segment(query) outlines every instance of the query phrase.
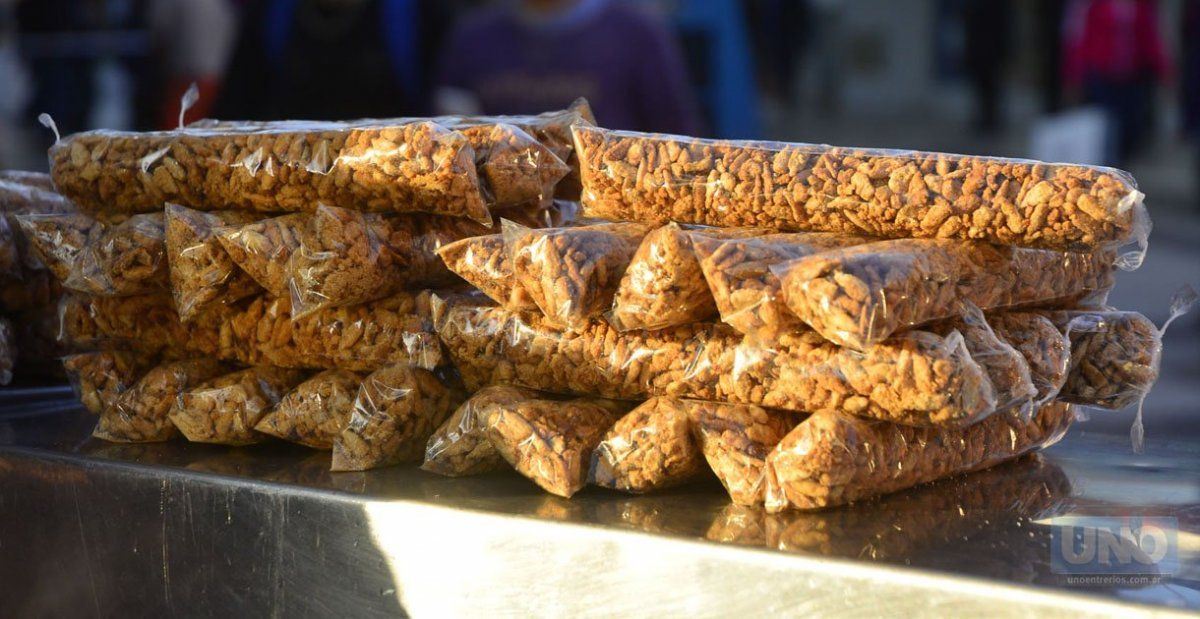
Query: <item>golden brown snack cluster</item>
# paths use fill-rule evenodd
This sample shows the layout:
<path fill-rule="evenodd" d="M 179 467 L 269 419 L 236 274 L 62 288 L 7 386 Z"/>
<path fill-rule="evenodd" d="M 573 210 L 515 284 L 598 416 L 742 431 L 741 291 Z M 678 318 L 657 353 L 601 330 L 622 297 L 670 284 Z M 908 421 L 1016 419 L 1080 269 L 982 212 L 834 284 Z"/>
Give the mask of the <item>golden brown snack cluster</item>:
<path fill-rule="evenodd" d="M 487 421 L 492 412 L 498 409 L 511 407 L 522 401 L 544 397 L 537 391 L 502 385 L 494 385 L 479 390 L 462 404 L 455 411 L 430 438 L 426 446 L 423 470 L 447 476 L 460 476 L 473 475 L 502 469 L 506 463 L 487 438 Z"/>
<path fill-rule="evenodd" d="M 693 245 L 722 321 L 744 334 L 770 342 L 786 334 L 807 330 L 804 324 L 787 308 L 782 295 L 781 283 L 771 269 L 776 265 L 821 251 L 868 241 L 859 237 L 845 237 L 824 233 L 782 233 L 746 238 L 725 238 L 709 235 L 693 235 Z"/>
<path fill-rule="evenodd" d="M 622 276 L 647 229 L 642 224 L 610 223 L 550 229 L 531 229 L 506 221 L 504 225 L 504 242 L 512 263 L 514 283 L 525 291 L 548 319 L 556 324 L 579 328 L 609 309 Z"/>
<path fill-rule="evenodd" d="M 591 454 L 606 432 L 621 415 L 624 408 L 612 402 L 599 401 L 592 397 L 565 401 L 534 399 L 520 401 L 510 406 L 494 407 L 488 417 L 487 436 L 494 448 L 513 468 L 548 492 L 568 498 L 583 488 L 586 483 Z"/>
<path fill-rule="evenodd" d="M 357 371 L 373 371 L 399 362 L 426 368 L 434 368 L 442 364 L 442 350 L 430 324 L 429 294 L 404 292 L 382 300 L 356 306 L 318 310 L 298 319 L 292 317 L 289 299 L 256 298 L 228 320 L 229 342 L 248 351 L 248 362 L 269 364 L 281 367 L 316 369 L 340 368 Z"/>
<path fill-rule="evenodd" d="M 1073 302 L 1112 287 L 1115 256 L 1112 252 L 1074 253 L 937 239 L 904 239 L 884 241 L 825 251 L 772 267 L 782 284 L 783 299 L 793 314 L 832 342 L 859 350 L 882 341 L 897 331 L 959 314 L 965 301 L 985 310 L 1034 304 L 1053 305 Z"/>
<path fill-rule="evenodd" d="M 520 310 L 537 310 L 538 306 L 517 282 L 513 274 L 511 261 L 506 250 L 502 233 L 466 238 L 446 245 L 438 250 L 438 255 L 450 270 L 502 306 Z"/>
<path fill-rule="evenodd" d="M 164 214 L 160 212 L 136 215 L 119 224 L 104 226 L 98 234 L 93 234 L 75 258 L 69 275 L 63 282 L 65 287 L 88 294 L 102 296 L 126 296 L 162 292 L 166 292 L 169 286 L 169 274 L 165 242 Z"/>
<path fill-rule="evenodd" d="M 189 321 L 215 304 L 228 304 L 254 294 L 260 290 L 254 279 L 238 267 L 217 239 L 216 232 L 225 227 L 245 224 L 253 220 L 253 214 L 236 211 L 203 212 L 172 204 L 168 204 L 165 211 L 165 243 L 168 259 L 171 289 L 178 313 L 183 321 Z"/>
<path fill-rule="evenodd" d="M 67 356 L 63 360 L 63 367 L 77 397 L 88 412 L 99 414 L 109 406 L 118 396 L 129 388 L 149 369 L 152 364 L 147 356 L 130 352 L 109 350 Z"/>
<path fill-rule="evenodd" d="M 94 437 L 113 442 L 155 442 L 166 441 L 177 435 L 178 431 L 169 417 L 179 395 L 188 389 L 228 371 L 223 365 L 212 359 L 194 359 L 163 364 L 150 370 L 130 388 L 119 394 L 111 404 L 102 410 L 99 421 L 93 433 Z"/>
<path fill-rule="evenodd" d="M 332 471 L 365 470 L 405 462 L 419 462 L 430 437 L 462 400 L 462 393 L 446 386 L 432 372 L 403 365 L 395 365 L 376 371 L 365 378 L 358 392 L 349 423 L 335 440 L 333 447 Z"/>
<path fill-rule="evenodd" d="M 289 277 L 288 267 L 291 255 L 300 244 L 300 237 L 312 215 L 305 213 L 297 213 L 262 220 L 244 225 L 225 228 L 217 234 L 217 238 L 234 263 L 274 297 L 285 297 L 289 295 L 288 281 Z"/>
<path fill-rule="evenodd" d="M 80 349 L 103 348 L 118 348 L 146 354 L 175 353 L 177 359 L 180 354 L 213 356 L 230 359 L 238 359 L 237 343 L 224 337 L 221 316 L 215 316 L 185 324 L 179 319 L 170 296 L 164 293 L 123 297 L 106 297 L 71 294 L 63 296 L 58 309 L 60 342 Z"/>
<path fill-rule="evenodd" d="M 475 152 L 477 172 L 489 205 L 508 206 L 527 204 L 548 204 L 553 200 L 556 184 L 570 172 L 565 162 L 521 128 L 506 123 L 487 123 L 475 124 L 464 122 L 459 124 L 443 123 L 461 132 L 471 144 Z"/>
<path fill-rule="evenodd" d="M 322 372 L 305 381 L 284 396 L 275 407 L 266 413 L 253 428 L 259 432 L 316 449 L 331 450 L 333 443 L 349 422 L 355 398 L 363 379 L 359 374 L 346 370 L 333 369 Z"/>
<path fill-rule="evenodd" d="M 259 366 L 224 375 L 181 393 L 176 405 L 169 413 L 170 420 L 189 441 L 233 445 L 245 445 L 261 442 L 264 437 L 253 429 L 267 411 L 277 405 L 282 397 L 304 379 L 304 372 L 265 366 Z"/>
<path fill-rule="evenodd" d="M 996 312 L 988 314 L 987 321 L 1001 340 L 1009 344 L 1021 354 L 1029 365 L 1032 383 L 1035 388 L 1034 402 L 1042 404 L 1059 395 L 1067 380 L 1071 355 L 1071 346 L 1067 337 L 1045 316 L 1032 312 Z"/>
<path fill-rule="evenodd" d="M 89 240 L 97 237 L 104 232 L 105 226 L 90 216 L 78 213 L 52 214 L 35 213 L 15 216 L 16 221 L 31 250 L 38 259 L 54 276 L 60 282 L 66 282 L 70 278 L 78 256 L 88 244 Z"/>
<path fill-rule="evenodd" d="M 168 201 L 203 210 L 238 209 L 266 212 L 311 211 L 320 203 L 386 212 L 425 212 L 471 218 L 484 223 L 491 223 L 475 170 L 473 149 L 463 135 L 430 122 L 414 122 L 400 125 L 355 127 L 331 123 L 293 124 L 283 128 L 254 129 L 192 128 L 152 133 L 101 131 L 73 134 L 50 148 L 51 171 L 56 187 L 84 209 L 94 213 L 155 211 Z"/>
<path fill-rule="evenodd" d="M 1075 416 L 1069 404 L 1053 403 L 1037 410 L 1032 418 L 1017 412 L 999 412 L 979 423 L 965 428 L 918 428 L 861 420 L 834 414 L 815 413 L 785 436 L 766 459 L 766 505 L 768 511 L 777 512 L 792 508 L 804 510 L 826 508 L 885 494 L 949 476 L 986 468 L 1036 449 L 1047 447 L 1061 439 Z"/>
<path fill-rule="evenodd" d="M 312 216 L 302 234 L 300 243 L 291 255 L 288 268 L 294 315 L 299 316 L 324 308 L 353 305 L 384 298 L 405 289 L 452 285 L 459 279 L 448 270 L 436 252 L 443 245 L 467 237 L 487 233 L 488 228 L 472 220 L 448 217 L 403 215 L 393 216 L 322 206 Z"/>
<path fill-rule="evenodd" d="M 730 227 L 749 226 L 895 238 L 944 238 L 1077 251 L 1129 242 L 1139 231 L 1142 195 L 1127 172 L 1106 168 L 912 151 L 867 150 L 816 145 L 710 140 L 575 126 L 573 130 L 580 159 L 585 215 L 607 219 L 652 222 L 672 221 Z"/>
<path fill-rule="evenodd" d="M 697 440 L 694 436 L 692 419 L 700 412 L 707 411 L 711 405 L 694 401 L 660 397 L 655 397 L 636 407 L 610 428 L 592 454 L 589 482 L 595 485 L 633 493 L 640 493 L 667 488 L 686 482 L 702 474 L 705 469 L 704 455 Z"/>
<path fill-rule="evenodd" d="M 578 331 L 557 330 L 536 316 L 453 301 L 439 315 L 437 329 L 442 340 L 469 389 L 491 384 L 513 384 L 543 390 L 634 400 L 659 395 L 759 405 L 803 412 L 825 410 L 916 425 L 962 425 L 971 423 L 994 410 L 996 395 L 986 374 L 968 352 L 961 335 L 942 336 L 924 331 L 907 332 L 864 352 L 841 349 L 811 332 L 785 337 L 770 347 L 743 339 L 725 326 L 705 323 L 651 332 L 620 332 L 599 320 Z"/>
<path fill-rule="evenodd" d="M 1136 402 L 1145 396 L 1158 378 L 1162 344 L 1160 332 L 1151 321 L 1138 312 L 1111 310 L 1079 310 L 1075 311 L 1039 311 L 1069 336 L 1071 359 L 1069 373 L 1059 396 L 1065 401 L 1116 410 Z"/>

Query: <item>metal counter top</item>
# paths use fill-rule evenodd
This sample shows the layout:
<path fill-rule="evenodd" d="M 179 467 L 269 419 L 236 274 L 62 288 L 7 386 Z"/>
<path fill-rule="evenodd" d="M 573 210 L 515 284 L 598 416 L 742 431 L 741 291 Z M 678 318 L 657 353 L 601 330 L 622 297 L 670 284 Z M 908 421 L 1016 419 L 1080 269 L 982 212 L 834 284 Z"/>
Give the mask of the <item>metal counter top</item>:
<path fill-rule="evenodd" d="M 329 473 L 328 455 L 276 442 L 242 449 L 183 443 L 116 445 L 89 438 L 94 419 L 64 399 L 61 390 L 43 390 L 23 398 L 20 410 L 0 414 L 0 607 L 7 616 L 111 616 L 121 613 L 226 616 L 523 615 L 669 615 L 856 614 L 1123 615 L 1200 609 L 1200 448 L 1151 440 L 1144 455 L 1131 454 L 1128 442 L 1075 430 L 1061 444 L 1039 456 L 855 506 L 821 512 L 773 516 L 731 505 L 715 480 L 639 498 L 591 487 L 570 500 L 547 495 L 514 472 L 451 480 L 403 466 L 363 473 Z M 1141 585 L 1073 586 L 1051 568 L 1051 517 L 1080 516 L 1164 516 L 1176 519 L 1179 569 Z"/>

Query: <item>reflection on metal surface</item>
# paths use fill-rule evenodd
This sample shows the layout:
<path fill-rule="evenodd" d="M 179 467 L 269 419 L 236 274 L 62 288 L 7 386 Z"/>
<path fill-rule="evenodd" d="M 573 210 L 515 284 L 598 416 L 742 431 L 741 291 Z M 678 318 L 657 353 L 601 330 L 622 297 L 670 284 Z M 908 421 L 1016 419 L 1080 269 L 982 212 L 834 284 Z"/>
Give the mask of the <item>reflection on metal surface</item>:
<path fill-rule="evenodd" d="M 543 614 L 691 613 L 699 615 L 770 612 L 948 612 L 1109 614 L 1128 613 L 1122 601 L 1200 609 L 1200 452 L 1169 445 L 1135 457 L 1125 445 L 1075 435 L 1044 455 L 857 505 L 822 512 L 773 515 L 730 505 L 719 485 L 711 480 L 643 497 L 591 488 L 567 500 L 545 494 L 524 478 L 507 472 L 452 480 L 404 466 L 362 473 L 329 473 L 329 455 L 278 442 L 242 449 L 182 442 L 117 446 L 88 438 L 94 418 L 79 414 L 0 416 L 0 607 L 13 616 L 137 613 L 327 615 L 478 614 L 482 611 Z M 1050 519 L 1058 515 L 1167 515 L 1178 519 L 1181 572 L 1148 586 L 1068 587 L 1049 567 Z"/>

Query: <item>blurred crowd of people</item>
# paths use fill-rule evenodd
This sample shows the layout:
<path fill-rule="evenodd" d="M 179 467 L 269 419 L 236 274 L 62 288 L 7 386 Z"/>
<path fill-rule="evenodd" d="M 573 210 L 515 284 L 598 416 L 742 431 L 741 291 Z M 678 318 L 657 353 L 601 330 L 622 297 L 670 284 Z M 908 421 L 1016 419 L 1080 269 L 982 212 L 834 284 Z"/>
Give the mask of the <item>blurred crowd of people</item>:
<path fill-rule="evenodd" d="M 838 31 L 846 3 L 831 0 L 0 0 L 0 119 L 24 123 L 37 112 L 48 111 L 67 132 L 109 123 L 140 129 L 169 128 L 178 122 L 180 96 L 195 81 L 202 94 L 186 119 L 210 116 L 235 119 L 396 117 L 442 113 L 525 113 L 564 107 L 579 95 L 589 98 L 601 123 L 611 127 L 729 137 L 759 137 L 761 97 L 792 105 L 798 98 L 798 64 L 806 59 L 813 75 L 808 81 L 823 111 L 835 111 L 845 49 Z M 1097 106 L 1112 120 L 1110 162 L 1120 165 L 1137 153 L 1154 122 L 1154 94 L 1166 86 L 1178 93 L 1184 129 L 1200 139 L 1200 0 L 1183 0 L 1177 55 L 1168 50 L 1157 0 L 1040 0 L 1032 6 L 1041 71 L 1040 87 L 1048 114 L 1078 103 Z M 960 68 L 976 97 L 975 126 L 986 133 L 1002 129 L 1005 119 L 1006 68 L 1014 58 L 1015 0 L 940 0 L 928 6 L 954 16 L 962 33 Z M 105 90 L 120 89 L 126 115 L 97 109 L 114 94 Z"/>

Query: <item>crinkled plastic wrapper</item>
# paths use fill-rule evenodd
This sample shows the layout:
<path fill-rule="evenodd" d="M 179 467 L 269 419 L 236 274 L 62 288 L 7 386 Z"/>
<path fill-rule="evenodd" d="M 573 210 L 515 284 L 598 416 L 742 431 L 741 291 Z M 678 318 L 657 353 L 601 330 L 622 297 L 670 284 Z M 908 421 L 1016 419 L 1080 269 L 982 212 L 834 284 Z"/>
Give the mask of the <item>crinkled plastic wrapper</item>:
<path fill-rule="evenodd" d="M 305 381 L 284 396 L 276 407 L 265 414 L 254 427 L 258 432 L 316 449 L 331 450 L 335 440 L 347 425 L 353 412 L 354 401 L 362 381 L 362 376 L 354 372 L 334 369 L 322 372 Z"/>
<path fill-rule="evenodd" d="M 323 369 L 338 368 L 356 371 L 373 371 L 399 362 L 430 369 L 442 365 L 442 349 L 432 328 L 428 292 L 412 293 L 404 292 L 382 300 L 350 307 L 318 310 L 298 319 L 293 319 L 289 299 L 256 298 L 229 320 L 230 339 L 250 352 L 250 361 L 288 368 Z"/>
<path fill-rule="evenodd" d="M 1040 408 L 1031 418 L 1020 413 L 1000 412 L 975 425 L 962 428 L 918 428 L 860 420 L 834 414 L 815 413 L 791 431 L 767 457 L 766 470 L 767 487 L 765 504 L 768 511 L 779 512 L 791 508 L 805 510 L 827 508 L 893 492 L 946 477 L 990 467 L 1034 450 L 1048 447 L 1061 439 L 1075 417 L 1070 405 L 1056 402 Z"/>
<path fill-rule="evenodd" d="M 454 412 L 430 438 L 426 446 L 423 470 L 447 476 L 466 476 L 501 470 L 505 467 L 505 461 L 492 445 L 487 436 L 487 417 L 497 409 L 510 407 L 522 401 L 544 397 L 537 391 L 502 385 L 497 385 L 483 388 L 466 400 Z"/>
<path fill-rule="evenodd" d="M 199 355 L 233 359 L 239 359 L 238 344 L 227 339 L 223 334 L 224 316 L 215 316 L 185 324 L 180 321 L 170 296 L 164 293 L 123 297 L 106 297 L 69 294 L 62 297 L 58 309 L 58 339 L 62 344 L 81 350 L 100 348 L 122 349 L 145 354 L 173 353 L 177 359 L 181 355 Z"/>
<path fill-rule="evenodd" d="M 1040 311 L 1070 338 L 1071 363 L 1066 382 L 1059 395 L 1062 400 L 1106 409 L 1117 410 L 1139 401 L 1148 393 L 1158 378 L 1162 346 L 1161 333 L 1149 319 L 1137 312 L 1111 310 Z"/>
<path fill-rule="evenodd" d="M 78 257 L 91 240 L 98 237 L 104 232 L 106 226 L 87 215 L 76 213 L 57 213 L 43 214 L 34 214 L 16 215 L 15 219 L 30 248 L 39 261 L 61 282 L 66 283 L 70 278 Z"/>
<path fill-rule="evenodd" d="M 570 172 L 566 163 L 548 148 L 521 129 L 511 124 L 497 123 L 476 124 L 466 122 L 459 124 L 443 123 L 461 132 L 471 144 L 475 152 L 477 172 L 488 203 L 495 206 L 512 206 L 526 204 L 548 204 L 553 200 L 556 184 Z"/>
<path fill-rule="evenodd" d="M 252 278 L 272 296 L 279 298 L 289 296 L 289 276 L 288 265 L 292 254 L 299 245 L 301 235 L 311 217 L 309 213 L 294 213 L 237 226 L 226 227 L 217 233 L 217 238 L 234 263 Z"/>
<path fill-rule="evenodd" d="M 132 216 L 121 224 L 107 226 L 97 235 L 93 235 L 75 258 L 70 273 L 64 283 L 65 287 L 88 294 L 102 296 L 127 296 L 167 291 L 169 284 L 169 272 L 166 254 L 164 215 L 159 212 Z"/>
<path fill-rule="evenodd" d="M 749 404 L 802 412 L 826 410 L 914 425 L 962 426 L 973 423 L 995 410 L 996 393 L 987 374 L 970 353 L 962 335 L 954 331 L 944 336 L 924 331 L 906 332 L 864 352 L 839 348 L 812 332 L 786 337 L 769 346 L 741 337 L 723 325 L 704 323 L 656 331 L 618 332 L 605 322 L 595 321 L 579 331 L 565 331 L 548 326 L 538 316 L 451 300 L 437 315 L 438 333 L 469 389 L 491 384 L 511 384 L 548 391 L 596 395 L 618 399 L 636 400 L 658 395 Z"/>
<path fill-rule="evenodd" d="M 291 255 L 288 270 L 293 314 L 298 317 L 327 307 L 342 307 L 377 300 L 407 289 L 452 285 L 459 279 L 448 270 L 436 252 L 441 246 L 462 238 L 487 233 L 488 227 L 467 219 L 446 217 L 402 215 L 393 216 L 320 206 L 310 219 L 301 236 L 301 242 Z"/>
<path fill-rule="evenodd" d="M 15 341 L 15 333 L 12 323 L 6 318 L 0 317 L 0 385 L 6 385 L 11 382 L 17 357 L 17 349 Z"/>
<path fill-rule="evenodd" d="M 716 305 L 693 246 L 693 234 L 721 238 L 739 238 L 768 234 L 769 231 L 748 228 L 730 229 L 684 227 L 672 223 L 653 230 L 645 236 L 628 265 L 616 291 L 612 311 L 607 315 L 610 322 L 620 330 L 659 329 L 708 320 L 718 315 Z"/>
<path fill-rule="evenodd" d="M 514 281 L 554 324 L 580 328 L 591 319 L 598 318 L 611 307 L 614 295 L 627 266 L 648 229 L 645 225 L 625 223 L 604 223 L 584 226 L 533 230 L 505 220 L 503 224 L 504 242 L 511 261 Z"/>
<path fill-rule="evenodd" d="M 979 309 L 971 307 L 960 317 L 930 325 L 930 331 L 944 337 L 949 337 L 954 333 L 960 334 L 966 349 L 972 358 L 984 372 L 991 385 L 994 396 L 993 410 L 1018 409 L 1030 413 L 1037 390 L 1033 382 L 1029 363 L 1022 354 L 1006 341 L 999 338 Z"/>
<path fill-rule="evenodd" d="M 512 263 L 506 250 L 502 233 L 466 238 L 446 245 L 438 250 L 438 255 L 450 270 L 502 306 L 519 310 L 537 310 L 538 306 L 517 282 L 512 271 Z"/>
<path fill-rule="evenodd" d="M 627 408 L 613 402 L 586 397 L 565 401 L 539 399 L 523 400 L 512 405 L 495 407 L 488 416 L 487 435 L 494 448 L 513 468 L 551 494 L 569 498 L 586 485 L 591 455 L 607 431 Z"/>
<path fill-rule="evenodd" d="M 490 220 L 474 165 L 474 152 L 465 136 L 428 121 L 387 126 L 352 126 L 336 123 L 292 123 L 275 129 L 187 128 L 170 131 L 144 133 L 101 131 L 74 134 L 56 143 L 50 150 L 51 172 L 58 189 L 88 212 L 149 212 L 169 202 L 203 210 L 236 209 L 269 212 L 310 211 L 320 203 L 385 212 L 422 212 L 470 218 L 489 225 Z"/>
<path fill-rule="evenodd" d="M 113 402 L 102 410 L 93 437 L 114 442 L 161 442 L 173 438 L 179 432 L 168 416 L 183 391 L 228 371 L 221 363 L 212 359 L 194 359 L 167 363 L 150 370 L 129 388 L 117 395 Z"/>
<path fill-rule="evenodd" d="M 580 126 L 573 127 L 584 188 L 582 200 L 586 216 L 618 220 L 658 222 L 672 221 L 728 227 L 749 226 L 895 238 L 943 238 L 1074 251 L 1117 246 L 1136 240 L 1143 245 L 1150 229 L 1141 194 L 1129 173 L 1109 168 L 924 152 L 833 147 L 822 145 L 702 139 Z"/>
<path fill-rule="evenodd" d="M 333 444 L 332 471 L 353 471 L 373 469 L 403 462 L 420 462 L 428 440 L 462 400 L 463 394 L 445 385 L 430 371 L 403 365 L 395 365 L 376 371 L 365 378 L 358 392 L 349 423 Z"/>
<path fill-rule="evenodd" d="M 175 406 L 169 413 L 170 420 L 189 441 L 230 445 L 245 445 L 261 442 L 265 436 L 253 430 L 265 413 L 277 405 L 285 393 L 291 390 L 304 379 L 304 373 L 296 370 L 261 366 L 250 368 L 221 376 L 181 393 Z"/>
<path fill-rule="evenodd" d="M 1017 306 L 1070 304 L 1106 292 L 1113 286 L 1116 256 L 1114 252 L 1077 253 L 935 239 L 906 239 L 885 241 L 826 251 L 771 267 L 782 284 L 783 298 L 791 312 L 830 341 L 859 350 L 880 342 L 900 330 L 956 315 L 960 304 L 967 301 L 984 310 Z"/>
<path fill-rule="evenodd" d="M 633 493 L 642 493 L 671 487 L 693 480 L 704 473 L 706 466 L 700 443 L 694 435 L 692 420 L 697 413 L 708 409 L 710 404 L 670 398 L 655 397 L 640 405 L 619 420 L 610 428 L 592 454 L 589 481 L 595 485 Z"/>
<path fill-rule="evenodd" d="M 216 233 L 227 226 L 243 225 L 253 220 L 253 214 L 235 211 L 202 212 L 169 203 L 165 210 L 165 243 L 168 259 L 171 288 L 177 311 L 183 321 L 188 321 L 214 305 L 232 303 L 256 293 L 261 289 L 252 277 L 238 267 L 217 239 Z"/>
<path fill-rule="evenodd" d="M 76 397 L 88 412 L 99 414 L 111 405 L 119 395 L 128 389 L 153 366 L 153 359 L 145 355 L 124 351 L 100 351 L 70 355 L 63 359 L 63 366 Z"/>
<path fill-rule="evenodd" d="M 1071 347 L 1068 338 L 1045 316 L 1031 312 L 994 312 L 988 314 L 987 321 L 992 327 L 997 337 L 1010 345 L 1025 358 L 1029 366 L 1032 383 L 1035 388 L 1034 403 L 1040 406 L 1059 395 L 1066 382 L 1071 359 Z"/>
<path fill-rule="evenodd" d="M 861 237 L 845 237 L 824 233 L 779 233 L 750 238 L 732 238 L 703 234 L 692 234 L 692 243 L 722 321 L 747 335 L 769 342 L 785 335 L 808 329 L 787 307 L 783 299 L 781 282 L 771 270 L 775 265 L 825 250 L 869 241 Z"/>
<path fill-rule="evenodd" d="M 791 429 L 799 423 L 802 417 L 794 413 L 768 410 L 757 406 L 704 402 L 696 405 L 691 412 L 695 425 L 695 432 L 708 465 L 725 487 L 733 502 L 740 505 L 762 504 L 766 487 L 764 468 L 767 455 Z"/>

